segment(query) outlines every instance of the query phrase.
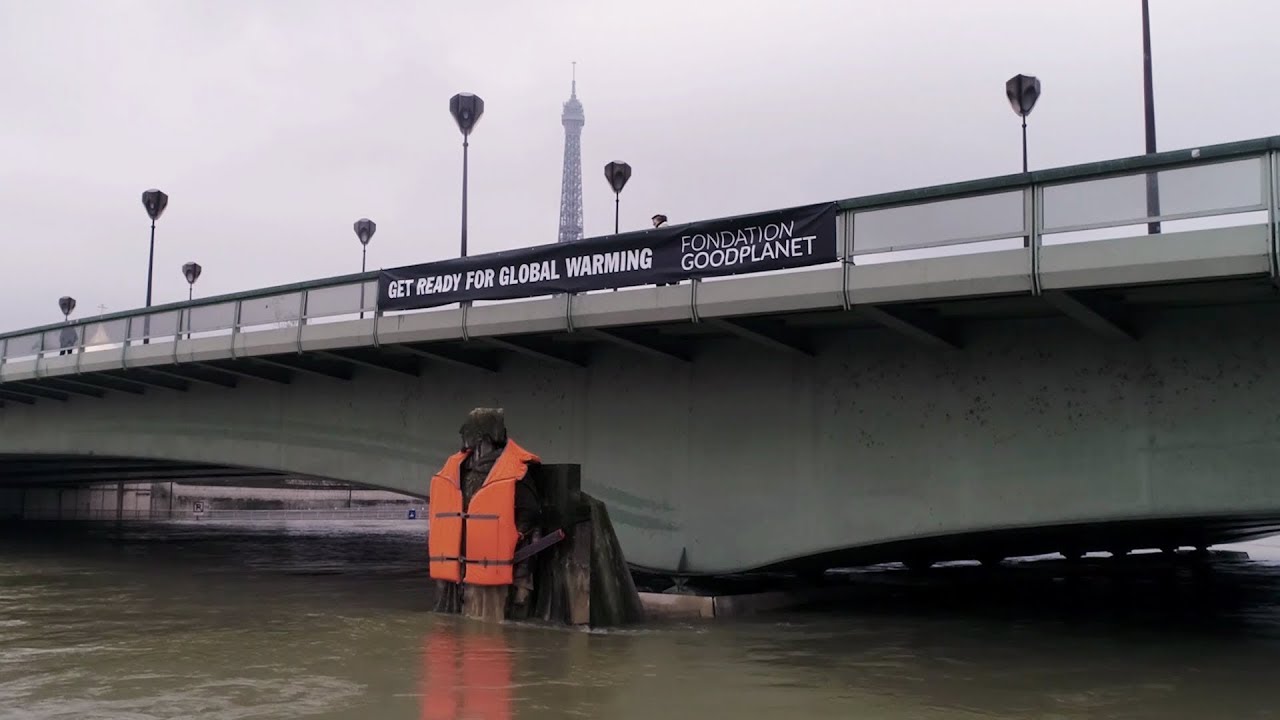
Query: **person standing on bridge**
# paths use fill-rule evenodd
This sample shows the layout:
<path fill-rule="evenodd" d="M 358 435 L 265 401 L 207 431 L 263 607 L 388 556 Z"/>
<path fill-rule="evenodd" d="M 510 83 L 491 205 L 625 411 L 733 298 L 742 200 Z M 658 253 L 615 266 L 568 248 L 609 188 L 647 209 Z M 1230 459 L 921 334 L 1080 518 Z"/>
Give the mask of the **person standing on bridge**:
<path fill-rule="evenodd" d="M 651 220 L 655 229 L 665 227 L 668 223 L 667 215 L 659 213 L 652 216 Z M 679 282 L 670 282 L 668 283 L 657 283 L 656 285 L 660 287 L 665 286 L 677 285 Z"/>

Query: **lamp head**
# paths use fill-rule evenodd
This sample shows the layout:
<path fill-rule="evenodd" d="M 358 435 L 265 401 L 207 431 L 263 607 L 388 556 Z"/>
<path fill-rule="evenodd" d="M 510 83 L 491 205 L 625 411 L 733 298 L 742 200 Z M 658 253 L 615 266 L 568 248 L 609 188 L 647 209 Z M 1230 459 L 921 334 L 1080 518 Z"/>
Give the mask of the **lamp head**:
<path fill-rule="evenodd" d="M 632 170 L 630 165 L 624 162 L 618 161 L 609 162 L 605 167 L 605 176 L 614 192 L 619 195 L 631 176 Z"/>
<path fill-rule="evenodd" d="M 484 101 L 478 96 L 471 93 L 459 93 L 451 98 L 449 108 L 451 114 L 464 136 L 469 136 L 482 115 L 484 111 Z"/>
<path fill-rule="evenodd" d="M 183 274 L 189 284 L 192 285 L 199 279 L 202 271 L 202 266 L 195 262 L 187 262 L 182 267 Z"/>
<path fill-rule="evenodd" d="M 167 194 L 157 189 L 151 189 L 146 191 L 142 195 L 142 200 L 144 207 L 150 219 L 154 222 L 160 218 L 167 206 L 168 198 Z"/>
<path fill-rule="evenodd" d="M 1036 103 L 1041 92 L 1040 81 L 1036 77 L 1019 74 L 1009 79 L 1006 84 L 1006 95 L 1014 112 L 1024 118 L 1030 114 Z"/>
<path fill-rule="evenodd" d="M 376 231 L 376 223 L 367 218 L 362 218 L 354 223 L 354 231 L 362 245 L 367 246 Z"/>

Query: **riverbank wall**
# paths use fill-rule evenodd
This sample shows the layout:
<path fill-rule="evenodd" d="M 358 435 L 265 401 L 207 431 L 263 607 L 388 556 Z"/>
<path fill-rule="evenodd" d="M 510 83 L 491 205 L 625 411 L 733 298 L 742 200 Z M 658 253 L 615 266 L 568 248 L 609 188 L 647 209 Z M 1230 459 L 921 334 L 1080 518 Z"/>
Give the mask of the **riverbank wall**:
<path fill-rule="evenodd" d="M 381 515 L 407 517 L 413 509 L 426 507 L 421 499 L 390 492 L 342 486 L 324 487 L 238 487 L 215 485 L 146 482 L 83 486 L 0 488 L 0 519 L 51 520 L 181 519 L 202 516 L 225 516 L 235 512 L 258 513 L 266 511 L 303 513 L 308 511 L 367 515 L 371 512 Z"/>

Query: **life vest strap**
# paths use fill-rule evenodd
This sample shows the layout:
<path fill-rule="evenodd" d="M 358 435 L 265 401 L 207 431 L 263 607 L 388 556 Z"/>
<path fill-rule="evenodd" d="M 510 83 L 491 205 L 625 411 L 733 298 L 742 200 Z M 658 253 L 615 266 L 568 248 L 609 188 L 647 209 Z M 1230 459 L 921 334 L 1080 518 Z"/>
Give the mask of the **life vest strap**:
<path fill-rule="evenodd" d="M 515 560 L 501 560 L 484 558 L 480 559 L 473 559 L 464 557 L 459 559 L 464 563 L 483 566 L 484 567 L 493 566 L 500 566 L 515 565 Z"/>
<path fill-rule="evenodd" d="M 455 518 L 485 520 L 497 520 L 501 517 L 496 514 L 456 512 L 442 512 L 434 515 L 433 517 L 440 518 Z"/>
<path fill-rule="evenodd" d="M 463 559 L 461 557 L 451 556 L 428 556 L 428 562 L 447 562 L 460 561 Z"/>

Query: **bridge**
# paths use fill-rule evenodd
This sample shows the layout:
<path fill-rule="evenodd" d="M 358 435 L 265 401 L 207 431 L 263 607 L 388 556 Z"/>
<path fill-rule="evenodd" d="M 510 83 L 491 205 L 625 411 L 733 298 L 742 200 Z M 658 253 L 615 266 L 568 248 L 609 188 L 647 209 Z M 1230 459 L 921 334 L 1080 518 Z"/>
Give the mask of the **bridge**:
<path fill-rule="evenodd" d="M 1277 219 L 1280 136 L 839 201 L 836 262 L 793 270 L 399 311 L 378 310 L 378 273 L 343 276 L 108 315 L 0 334 L 0 486 L 15 488 L 183 478 L 318 478 L 425 495 L 430 474 L 454 448 L 460 419 L 474 406 L 504 406 L 515 438 L 550 462 L 582 462 L 585 488 L 608 503 L 629 560 L 639 567 L 665 572 L 711 573 L 908 559 L 935 560 L 1212 544 L 1280 533 L 1280 352 Z"/>

